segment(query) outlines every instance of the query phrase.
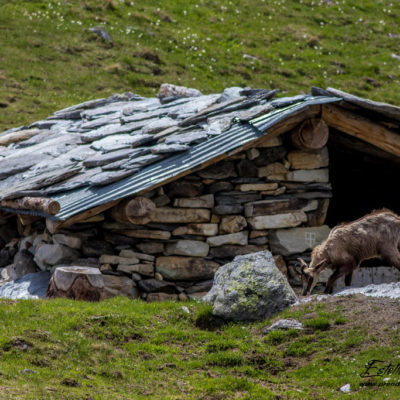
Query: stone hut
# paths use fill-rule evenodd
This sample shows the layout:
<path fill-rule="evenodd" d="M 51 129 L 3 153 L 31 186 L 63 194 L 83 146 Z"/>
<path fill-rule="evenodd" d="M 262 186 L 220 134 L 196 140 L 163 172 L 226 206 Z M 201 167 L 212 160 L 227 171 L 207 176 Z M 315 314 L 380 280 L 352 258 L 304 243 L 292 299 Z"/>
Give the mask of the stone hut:
<path fill-rule="evenodd" d="M 400 194 L 396 186 L 400 170 L 400 108 L 364 99 L 333 89 L 312 88 L 311 93 L 292 97 L 275 98 L 277 91 L 234 87 L 217 94 L 202 95 L 198 90 L 163 84 L 157 97 L 146 98 L 130 93 L 89 101 L 57 112 L 45 120 L 0 133 L 0 265 L 3 282 L 37 270 L 51 270 L 67 265 L 96 267 L 101 271 L 108 296 L 120 294 L 154 300 L 200 297 L 209 290 L 215 270 L 237 255 L 268 249 L 272 252 L 279 267 L 293 285 L 299 284 L 293 265 L 297 257 L 309 258 L 312 248 L 323 241 L 336 223 L 357 218 L 374 209 L 385 207 L 400 212 Z M 399 279 L 392 272 L 389 279 Z"/>

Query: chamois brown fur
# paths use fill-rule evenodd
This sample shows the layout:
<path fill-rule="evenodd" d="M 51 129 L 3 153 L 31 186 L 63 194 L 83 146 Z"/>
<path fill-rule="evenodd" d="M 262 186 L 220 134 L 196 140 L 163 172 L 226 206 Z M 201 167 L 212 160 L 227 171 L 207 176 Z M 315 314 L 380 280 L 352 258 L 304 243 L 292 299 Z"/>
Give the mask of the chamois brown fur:
<path fill-rule="evenodd" d="M 376 257 L 380 257 L 384 262 L 395 267 L 400 270 L 400 217 L 390 210 L 384 209 L 374 211 L 355 221 L 341 224 L 332 229 L 327 239 L 320 245 L 316 246 L 312 252 L 310 265 L 308 266 L 303 260 L 299 259 L 302 265 L 301 272 L 303 283 L 303 295 L 310 294 L 317 282 L 320 272 L 327 268 L 333 269 L 333 273 L 326 285 L 325 293 L 332 293 L 334 281 L 345 274 L 345 284 L 350 286 L 353 271 L 358 267 L 363 260 Z"/>

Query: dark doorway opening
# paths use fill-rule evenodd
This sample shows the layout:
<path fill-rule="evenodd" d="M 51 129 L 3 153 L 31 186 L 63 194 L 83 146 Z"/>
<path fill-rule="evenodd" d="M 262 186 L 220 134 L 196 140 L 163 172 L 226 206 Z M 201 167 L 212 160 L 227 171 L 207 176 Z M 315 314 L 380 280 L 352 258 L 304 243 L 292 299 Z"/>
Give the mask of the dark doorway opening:
<path fill-rule="evenodd" d="M 351 221 L 361 217 L 375 209 L 387 208 L 400 215 L 400 159 L 369 144 L 341 132 L 331 130 L 328 145 L 330 160 L 329 168 L 333 194 L 329 207 L 326 224 L 332 227 L 342 222 Z"/>

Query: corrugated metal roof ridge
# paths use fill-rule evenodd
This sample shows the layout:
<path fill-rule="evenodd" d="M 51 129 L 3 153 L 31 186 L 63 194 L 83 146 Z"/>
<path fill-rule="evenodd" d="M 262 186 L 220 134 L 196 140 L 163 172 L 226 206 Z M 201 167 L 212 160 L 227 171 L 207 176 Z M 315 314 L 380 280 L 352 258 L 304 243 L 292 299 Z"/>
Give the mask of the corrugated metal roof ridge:
<path fill-rule="evenodd" d="M 247 124 L 239 123 L 234 125 L 227 131 L 215 137 L 210 138 L 206 141 L 194 146 L 186 152 L 165 159 L 154 165 L 148 166 L 136 174 L 119 181 L 103 187 L 84 188 L 51 197 L 60 202 L 61 210 L 57 215 L 50 218 L 58 220 L 65 220 L 88 209 L 125 197 L 138 193 L 167 181 L 167 180 L 184 172 L 190 173 L 195 169 L 201 168 L 202 164 L 218 156 L 229 153 L 247 143 L 267 134 L 266 129 L 294 113 L 309 106 L 339 101 L 342 99 L 331 97 L 317 97 L 309 96 L 302 101 L 274 111 L 252 120 Z"/>

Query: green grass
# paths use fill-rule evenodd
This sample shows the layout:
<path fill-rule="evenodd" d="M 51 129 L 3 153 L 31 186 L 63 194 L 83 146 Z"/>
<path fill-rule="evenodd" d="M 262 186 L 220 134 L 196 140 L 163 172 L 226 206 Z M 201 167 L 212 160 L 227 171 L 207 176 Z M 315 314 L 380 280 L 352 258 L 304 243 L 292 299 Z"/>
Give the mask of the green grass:
<path fill-rule="evenodd" d="M 342 1 L 310 0 L 253 0 L 221 2 L 208 0 L 169 1 L 97 0 L 11 0 L 0 2 L 0 130 L 28 123 L 47 116 L 58 109 L 86 100 L 106 96 L 116 92 L 130 91 L 153 96 L 162 82 L 170 82 L 198 88 L 206 93 L 220 91 L 225 87 L 235 85 L 281 89 L 281 95 L 290 95 L 309 90 L 312 85 L 325 87 L 332 86 L 363 96 L 396 104 L 400 103 L 396 82 L 400 79 L 400 61 L 391 55 L 399 53 L 398 21 L 400 17 L 400 2 L 385 0 Z M 113 39 L 112 45 L 104 42 L 87 29 L 94 26 L 105 26 Z"/>
<path fill-rule="evenodd" d="M 393 359 L 398 353 L 398 341 L 391 347 L 372 341 L 366 342 L 368 335 L 361 327 L 348 328 L 334 323 L 341 315 L 341 311 L 325 312 L 317 304 L 285 310 L 279 317 L 295 317 L 304 323 L 323 319 L 329 322 L 329 330 L 320 329 L 322 323 L 312 323 L 303 331 L 276 331 L 264 336 L 262 330 L 270 321 L 255 323 L 232 323 L 199 325 L 199 320 L 210 319 L 210 307 L 196 302 L 179 303 L 175 302 L 149 303 L 116 298 L 99 303 L 76 302 L 62 299 L 50 301 L 0 301 L 0 398 L 5 399 L 254 399 L 274 399 L 278 398 L 299 399 L 339 399 L 338 387 L 351 383 L 352 399 L 396 398 L 396 387 L 382 387 L 376 395 L 376 388 L 359 386 L 367 380 L 359 376 L 366 362 L 374 358 Z M 181 309 L 183 303 L 190 309 L 190 315 Z"/>

